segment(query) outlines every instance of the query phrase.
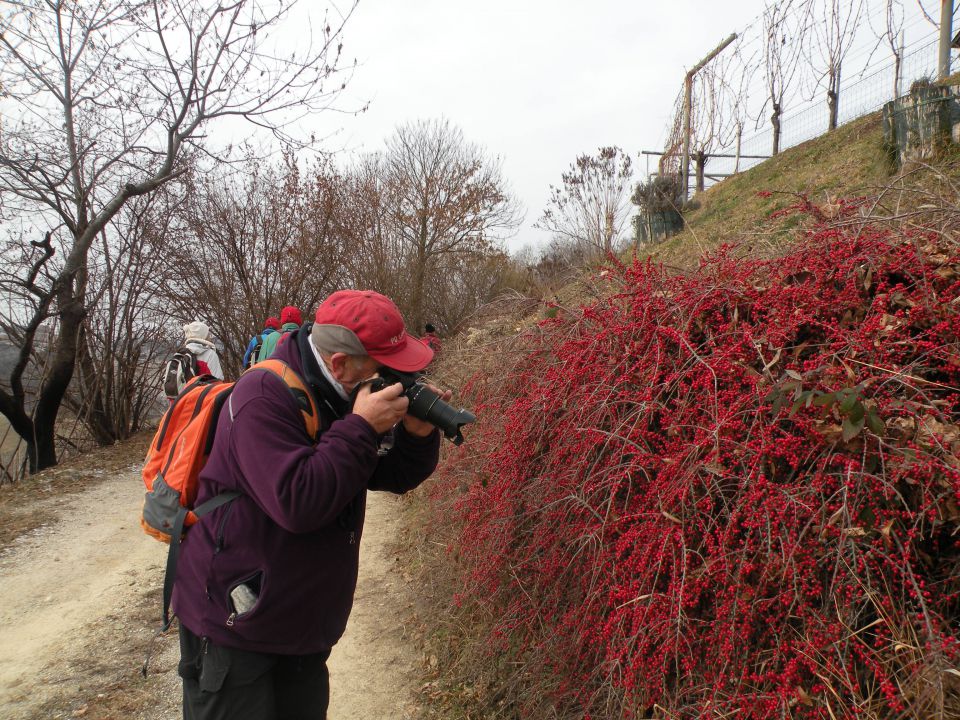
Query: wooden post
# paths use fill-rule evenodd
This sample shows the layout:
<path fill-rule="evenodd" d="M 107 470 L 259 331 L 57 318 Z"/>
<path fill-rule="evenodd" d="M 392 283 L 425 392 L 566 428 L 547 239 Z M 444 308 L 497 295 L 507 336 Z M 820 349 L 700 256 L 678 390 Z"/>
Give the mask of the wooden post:
<path fill-rule="evenodd" d="M 943 79 L 950 75 L 950 67 L 951 61 L 950 57 L 952 38 L 953 0 L 942 0 L 941 5 L 940 33 L 939 38 L 939 60 L 938 67 L 939 79 Z"/>
<path fill-rule="evenodd" d="M 692 85 L 693 77 L 692 73 L 687 73 L 684 83 L 684 95 L 682 115 L 682 132 L 683 136 L 682 155 L 680 171 L 680 183 L 683 201 L 689 199 L 689 175 L 690 153 L 690 129 L 692 105 Z"/>
<path fill-rule="evenodd" d="M 683 125 L 683 152 L 680 171 L 680 181 L 683 200 L 687 200 L 689 196 L 690 131 L 692 108 L 692 89 L 693 77 L 708 63 L 737 38 L 737 33 L 732 33 L 686 74 L 684 90 Z"/>

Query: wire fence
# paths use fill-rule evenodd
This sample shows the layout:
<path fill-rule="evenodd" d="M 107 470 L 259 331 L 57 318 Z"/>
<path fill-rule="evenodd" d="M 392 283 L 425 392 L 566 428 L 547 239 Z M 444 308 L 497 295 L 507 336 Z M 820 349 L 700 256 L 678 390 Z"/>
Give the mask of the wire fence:
<path fill-rule="evenodd" d="M 779 147 L 781 151 L 820 136 L 828 130 L 830 115 L 826 89 L 827 67 L 836 67 L 836 43 L 842 45 L 842 80 L 838 92 L 837 124 L 846 123 L 875 111 L 899 94 L 905 95 L 914 81 L 936 77 L 938 67 L 939 29 L 922 0 L 915 5 L 896 1 L 893 5 L 865 0 L 851 4 L 848 9 L 823 7 L 809 0 L 779 0 L 734 35 L 734 41 L 693 76 L 689 106 L 681 90 L 675 102 L 675 112 L 659 165 L 659 173 L 677 176 L 681 171 L 684 137 L 689 137 L 691 190 L 694 185 L 696 158 L 706 155 L 705 186 L 760 163 L 774 151 L 770 88 L 774 86 L 784 110 L 780 118 Z M 851 28 L 838 34 L 836 23 L 846 20 Z M 898 73 L 893 46 L 897 46 L 901 59 Z"/>
<path fill-rule="evenodd" d="M 894 99 L 895 63 L 889 62 L 861 77 L 840 85 L 838 112 L 838 123 L 843 124 L 878 110 L 887 102 Z M 800 109 L 781 118 L 780 150 L 795 146 L 828 132 L 829 108 L 825 98 L 811 103 Z M 936 75 L 938 60 L 938 38 L 918 46 L 904 56 L 900 68 L 901 93 L 906 93 L 912 82 Z M 733 157 L 712 157 L 706 164 L 706 187 L 715 182 L 710 176 L 719 177 L 748 169 L 763 161 L 757 157 L 737 159 Z M 767 127 L 741 138 L 740 156 L 770 156 L 773 144 L 773 131 L 768 121 Z M 736 155 L 736 143 L 731 143 L 715 151 L 719 155 Z"/>

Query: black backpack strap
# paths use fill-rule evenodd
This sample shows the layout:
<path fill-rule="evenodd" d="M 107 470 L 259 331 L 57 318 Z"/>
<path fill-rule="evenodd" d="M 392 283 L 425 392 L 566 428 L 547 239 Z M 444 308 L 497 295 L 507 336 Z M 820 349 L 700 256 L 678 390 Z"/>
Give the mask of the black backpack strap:
<path fill-rule="evenodd" d="M 163 588 L 163 624 L 160 632 L 166 632 L 172 622 L 169 611 L 175 579 L 181 539 L 184 529 L 185 521 L 189 511 L 181 506 L 176 517 L 170 534 L 171 538 L 166 565 Z M 236 491 L 227 491 L 207 500 L 192 511 L 194 515 L 200 518 L 217 508 L 231 501 L 241 494 Z"/>
<path fill-rule="evenodd" d="M 168 630 L 172 622 L 169 611 L 176 574 L 176 570 L 179 553 L 180 541 L 188 511 L 185 507 L 181 507 L 175 520 L 172 531 L 165 572 L 163 588 L 163 624 L 153 635 L 143 663 L 141 667 L 141 676 L 146 677 L 157 637 Z M 236 491 L 227 491 L 212 498 L 203 503 L 193 511 L 198 518 L 231 501 L 241 494 Z"/>

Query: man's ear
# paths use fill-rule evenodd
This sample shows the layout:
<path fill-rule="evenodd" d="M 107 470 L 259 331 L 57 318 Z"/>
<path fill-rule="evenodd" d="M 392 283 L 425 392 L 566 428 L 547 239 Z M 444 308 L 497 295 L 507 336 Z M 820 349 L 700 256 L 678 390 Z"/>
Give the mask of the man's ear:
<path fill-rule="evenodd" d="M 332 376 L 339 382 L 342 380 L 349 357 L 346 353 L 338 352 L 330 356 L 330 367 Z"/>

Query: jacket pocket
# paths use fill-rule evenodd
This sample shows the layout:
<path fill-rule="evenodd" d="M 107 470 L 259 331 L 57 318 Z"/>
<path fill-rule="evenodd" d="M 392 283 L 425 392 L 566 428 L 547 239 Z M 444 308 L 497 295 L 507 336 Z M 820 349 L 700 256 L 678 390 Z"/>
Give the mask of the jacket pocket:
<path fill-rule="evenodd" d="M 263 571 L 258 571 L 233 583 L 228 587 L 226 604 L 229 614 L 225 622 L 228 627 L 232 627 L 236 621 L 241 620 L 251 614 L 259 607 L 264 575 Z"/>

